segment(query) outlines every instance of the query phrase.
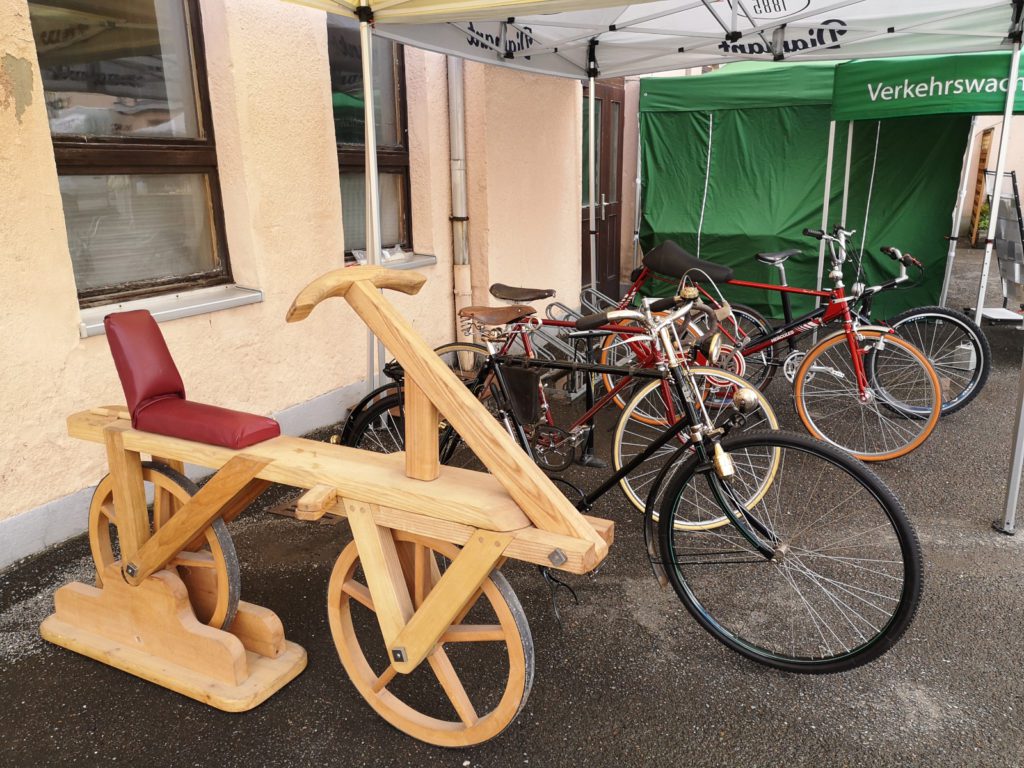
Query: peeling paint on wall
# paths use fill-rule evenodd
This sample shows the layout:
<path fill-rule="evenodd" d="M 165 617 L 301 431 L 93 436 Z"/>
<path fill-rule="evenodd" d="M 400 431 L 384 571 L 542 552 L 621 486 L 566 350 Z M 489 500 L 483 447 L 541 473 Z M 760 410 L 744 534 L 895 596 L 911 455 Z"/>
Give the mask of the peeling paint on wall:
<path fill-rule="evenodd" d="M 32 62 L 28 59 L 6 53 L 0 61 L 0 106 L 5 110 L 10 109 L 13 102 L 15 116 L 20 124 L 23 113 L 32 102 Z"/>

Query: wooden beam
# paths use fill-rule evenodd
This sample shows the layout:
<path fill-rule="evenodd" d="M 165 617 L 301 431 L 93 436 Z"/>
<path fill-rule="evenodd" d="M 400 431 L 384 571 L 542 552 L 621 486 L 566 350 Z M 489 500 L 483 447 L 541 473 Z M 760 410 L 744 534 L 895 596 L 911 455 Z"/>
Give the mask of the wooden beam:
<path fill-rule="evenodd" d="M 133 556 L 150 538 L 150 529 L 140 453 L 126 449 L 124 445 L 124 431 L 130 428 L 129 424 L 117 421 L 107 427 L 103 432 L 110 472 L 113 483 L 113 492 L 116 515 L 119 547 L 124 561 Z"/>
<path fill-rule="evenodd" d="M 392 656 L 392 665 L 401 673 L 408 673 L 414 670 L 434 648 L 440 638 L 465 610 L 501 558 L 513 538 L 512 534 L 486 531 L 476 531 L 396 637 L 387 643 Z"/>
<path fill-rule="evenodd" d="M 405 470 L 408 477 L 425 481 L 434 481 L 440 474 L 439 448 L 439 426 L 440 416 L 437 409 L 416 382 L 407 378 L 404 384 L 404 392 L 405 464 Z"/>
<path fill-rule="evenodd" d="M 375 505 L 345 499 L 344 503 L 364 574 L 385 643 L 389 648 L 413 614 L 413 605 L 391 530 L 380 526 L 374 520 Z"/>
<path fill-rule="evenodd" d="M 137 585 L 150 575 L 162 568 L 217 518 L 225 514 L 236 513 L 237 502 L 252 495 L 252 484 L 255 477 L 266 465 L 266 460 L 241 455 L 233 458 L 212 477 L 187 504 L 183 505 L 159 531 L 137 552 L 122 557 L 122 575 L 127 583 Z M 258 485 L 265 485 L 264 481 L 257 481 Z"/>

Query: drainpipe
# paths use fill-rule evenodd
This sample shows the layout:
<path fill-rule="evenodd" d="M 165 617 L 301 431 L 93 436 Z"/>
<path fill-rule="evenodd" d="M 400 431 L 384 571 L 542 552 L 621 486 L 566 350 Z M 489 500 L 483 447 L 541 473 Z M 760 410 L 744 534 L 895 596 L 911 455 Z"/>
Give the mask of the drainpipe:
<path fill-rule="evenodd" d="M 451 215 L 453 247 L 453 273 L 456 320 L 456 338 L 459 334 L 458 311 L 472 303 L 471 269 L 468 246 L 468 217 L 466 177 L 466 150 L 463 60 L 450 55 L 447 60 L 448 101 L 450 145 L 451 202 Z"/>

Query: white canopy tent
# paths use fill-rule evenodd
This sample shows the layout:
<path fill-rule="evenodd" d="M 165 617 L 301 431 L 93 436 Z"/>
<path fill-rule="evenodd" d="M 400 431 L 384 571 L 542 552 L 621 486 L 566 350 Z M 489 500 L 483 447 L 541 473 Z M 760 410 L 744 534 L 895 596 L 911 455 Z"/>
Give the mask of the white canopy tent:
<path fill-rule="evenodd" d="M 590 80 L 590 168 L 591 276 L 595 275 L 594 129 L 593 82 L 597 76 L 614 77 L 704 66 L 743 60 L 772 61 L 826 60 L 972 52 L 1013 48 L 1007 83 L 1017 83 L 1023 0 L 682 0 L 644 0 L 628 3 L 599 0 L 287 0 L 291 2 L 359 19 L 364 84 L 373 83 L 371 32 L 405 44 L 466 59 L 548 75 Z M 379 263 L 381 245 L 373 88 L 364 87 L 367 252 L 369 263 Z M 1024 455 L 1024 377 L 1022 373 L 1014 452 L 1002 531 L 1012 533 Z M 1003 178 L 1016 87 L 1008 87 L 995 178 Z M 988 235 L 978 307 L 982 306 L 996 220 L 993 215 Z M 373 380 L 380 367 L 369 344 L 368 372 Z M 1001 186 L 996 184 L 992 209 L 998 209 Z"/>

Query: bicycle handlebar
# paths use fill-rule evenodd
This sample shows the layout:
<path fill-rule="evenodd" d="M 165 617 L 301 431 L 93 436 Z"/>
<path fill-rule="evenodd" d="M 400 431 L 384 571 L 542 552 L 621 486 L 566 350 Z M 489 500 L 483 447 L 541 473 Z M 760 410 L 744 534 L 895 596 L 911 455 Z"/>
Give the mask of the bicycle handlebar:
<path fill-rule="evenodd" d="M 880 248 L 881 253 L 888 256 L 894 260 L 899 262 L 906 266 L 913 266 L 923 270 L 923 264 L 909 253 L 901 253 L 897 248 L 890 246 Z"/>
<path fill-rule="evenodd" d="M 824 231 L 807 228 L 803 229 L 803 234 L 808 237 L 812 237 L 819 240 L 825 235 Z"/>

